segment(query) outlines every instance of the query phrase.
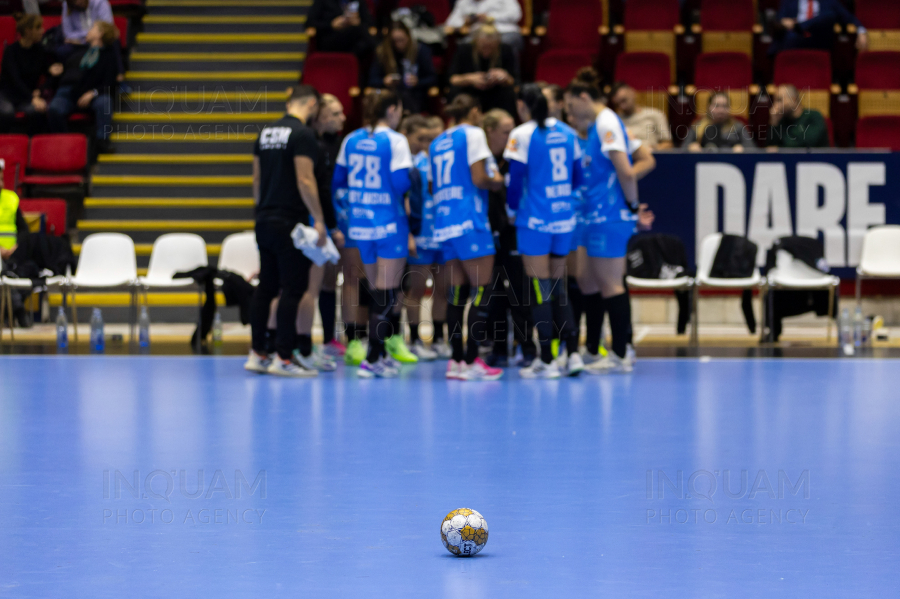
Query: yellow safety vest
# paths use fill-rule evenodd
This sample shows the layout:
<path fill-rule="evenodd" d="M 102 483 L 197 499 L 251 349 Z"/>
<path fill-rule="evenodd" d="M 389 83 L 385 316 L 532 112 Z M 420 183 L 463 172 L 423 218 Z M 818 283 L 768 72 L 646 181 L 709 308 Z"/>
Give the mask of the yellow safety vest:
<path fill-rule="evenodd" d="M 15 192 L 3 188 L 0 192 L 0 248 L 7 249 L 13 247 L 17 241 L 17 236 L 16 215 L 19 204 L 19 198 Z"/>

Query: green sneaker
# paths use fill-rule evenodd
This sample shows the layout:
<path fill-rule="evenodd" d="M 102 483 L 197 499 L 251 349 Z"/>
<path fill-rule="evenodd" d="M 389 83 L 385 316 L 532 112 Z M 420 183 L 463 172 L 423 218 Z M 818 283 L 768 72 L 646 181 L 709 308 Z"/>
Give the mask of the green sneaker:
<path fill-rule="evenodd" d="M 393 335 L 385 340 L 385 347 L 390 355 L 396 360 L 402 363 L 410 364 L 414 364 L 419 361 L 418 357 L 410 351 L 401 335 Z"/>
<path fill-rule="evenodd" d="M 554 359 L 559 356 L 560 339 L 554 337 L 551 342 L 551 353 Z"/>
<path fill-rule="evenodd" d="M 349 341 L 344 357 L 345 364 L 352 366 L 359 366 L 366 357 L 366 346 L 358 339 Z"/>

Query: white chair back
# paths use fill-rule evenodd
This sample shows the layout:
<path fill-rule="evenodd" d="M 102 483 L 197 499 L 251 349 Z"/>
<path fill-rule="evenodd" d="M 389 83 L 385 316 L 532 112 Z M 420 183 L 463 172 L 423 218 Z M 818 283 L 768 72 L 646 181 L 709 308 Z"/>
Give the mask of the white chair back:
<path fill-rule="evenodd" d="M 247 231 L 227 236 L 222 242 L 218 265 L 218 270 L 225 270 L 242 275 L 246 280 L 258 276 L 260 268 L 259 252 L 254 231 Z"/>
<path fill-rule="evenodd" d="M 161 236 L 154 242 L 150 258 L 147 274 L 144 280 L 147 284 L 164 284 L 172 281 L 173 275 L 178 272 L 184 272 L 208 265 L 207 251 L 205 241 L 199 235 L 191 233 L 169 233 Z M 177 282 L 189 280 L 178 279 Z"/>
<path fill-rule="evenodd" d="M 859 266 L 859 270 L 866 275 L 892 277 L 900 277 L 900 225 L 889 225 L 876 227 L 869 229 L 864 236 Z"/>
<path fill-rule="evenodd" d="M 134 242 L 129 236 L 119 233 L 98 233 L 87 236 L 82 244 L 79 260 L 74 279 L 76 285 L 88 287 L 113 287 L 131 284 L 135 282 L 137 278 L 136 256 Z"/>
<path fill-rule="evenodd" d="M 714 233 L 705 237 L 701 243 L 699 256 L 697 256 L 697 274 L 698 278 L 705 278 L 709 277 L 715 257 L 721 243 L 722 237 L 722 233 Z"/>
<path fill-rule="evenodd" d="M 776 267 L 779 280 L 814 280 L 821 279 L 828 275 L 817 269 L 811 267 L 803 261 L 796 258 L 791 254 L 785 250 L 778 250 L 776 254 Z"/>

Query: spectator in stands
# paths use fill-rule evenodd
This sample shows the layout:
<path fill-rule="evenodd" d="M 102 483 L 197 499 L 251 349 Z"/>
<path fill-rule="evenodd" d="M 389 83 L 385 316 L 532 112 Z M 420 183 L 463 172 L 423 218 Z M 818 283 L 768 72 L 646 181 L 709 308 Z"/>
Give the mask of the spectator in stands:
<path fill-rule="evenodd" d="M 390 33 L 376 49 L 376 58 L 371 68 L 369 86 L 377 88 L 388 88 L 398 92 L 403 101 L 403 107 L 413 114 L 424 111 L 428 89 L 436 85 L 438 81 L 429 47 L 415 40 L 406 24 L 401 21 L 395 21 L 391 27 Z"/>
<path fill-rule="evenodd" d="M 93 110 L 95 116 L 98 147 L 99 151 L 105 151 L 109 137 L 112 131 L 112 110 L 111 93 L 116 84 L 116 79 L 118 72 L 116 54 L 112 46 L 116 40 L 116 27 L 104 21 L 98 21 L 92 26 L 87 35 L 88 46 L 73 53 L 66 62 L 66 67 L 56 94 L 51 101 L 48 108 L 48 124 L 51 132 L 66 132 L 68 115 L 77 110 Z"/>
<path fill-rule="evenodd" d="M 446 28 L 456 30 L 466 27 L 474 27 L 478 25 L 491 24 L 495 26 L 500 34 L 503 43 L 508 45 L 517 53 L 521 51 L 523 45 L 519 23 L 522 16 L 521 7 L 517 0 L 457 0 L 445 25 Z"/>
<path fill-rule="evenodd" d="M 658 150 L 673 148 L 672 138 L 667 117 L 659 108 L 638 105 L 636 101 L 636 92 L 632 87 L 624 83 L 615 83 L 610 93 L 611 106 L 619 115 L 628 129 L 644 144 L 648 145 L 652 151 Z"/>
<path fill-rule="evenodd" d="M 114 25 L 114 20 L 112 10 L 108 0 L 64 0 L 62 8 L 62 29 L 65 43 L 55 49 L 57 55 L 64 63 L 72 53 L 88 45 L 87 35 L 95 23 L 102 22 Z M 115 45 L 110 45 L 116 57 L 117 71 L 117 82 L 124 82 L 124 65 L 121 53 L 121 45 L 116 41 Z M 116 40 L 120 34 L 116 29 Z"/>
<path fill-rule="evenodd" d="M 682 145 L 691 151 L 700 151 L 704 149 L 730 149 L 736 152 L 755 147 L 748 128 L 730 113 L 730 98 L 726 92 L 716 92 L 710 97 L 706 115 L 689 130 Z"/>
<path fill-rule="evenodd" d="M 52 56 L 46 52 L 41 42 L 44 32 L 42 17 L 38 15 L 22 15 L 17 18 L 16 26 L 20 37 L 18 41 L 7 46 L 3 53 L 2 64 L 0 68 L 0 133 L 8 133 L 12 126 L 17 112 L 25 113 L 29 135 L 36 133 L 42 128 L 43 115 L 47 112 L 47 102 L 42 98 L 41 79 L 44 74 L 59 76 L 63 71 L 63 65 L 59 63 L 51 64 Z"/>
<path fill-rule="evenodd" d="M 781 85 L 777 89 L 770 112 L 770 124 L 768 142 L 769 149 L 773 151 L 777 148 L 802 148 L 829 147 L 830 143 L 827 125 L 823 116 L 817 111 L 804 108 L 797 88 L 791 85 Z"/>
<path fill-rule="evenodd" d="M 771 54 L 790 49 L 823 49 L 830 50 L 834 44 L 834 28 L 836 24 L 845 25 L 852 24 L 857 27 L 857 35 L 856 46 L 861 52 L 868 48 L 868 38 L 866 30 L 861 23 L 844 5 L 840 0 L 782 0 L 773 32 L 776 40 L 769 49 Z"/>
<path fill-rule="evenodd" d="M 329 52 L 343 52 L 355 54 L 363 65 L 367 62 L 376 43 L 368 31 L 375 24 L 368 10 L 366 0 L 315 0 L 308 15 L 307 26 L 316 29 L 316 42 L 318 50 Z"/>
<path fill-rule="evenodd" d="M 482 25 L 475 31 L 472 44 L 461 44 L 457 50 L 450 71 L 451 94 L 449 100 L 461 93 L 466 93 L 478 99 L 485 112 L 500 107 L 511 114 L 516 114 L 516 96 L 514 87 L 518 78 L 517 62 L 512 47 L 502 43 L 498 30 L 492 25 Z"/>

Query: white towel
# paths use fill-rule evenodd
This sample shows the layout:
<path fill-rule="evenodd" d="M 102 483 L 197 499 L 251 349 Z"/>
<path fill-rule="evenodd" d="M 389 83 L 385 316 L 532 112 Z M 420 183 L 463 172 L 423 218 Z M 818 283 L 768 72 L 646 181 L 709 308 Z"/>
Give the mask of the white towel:
<path fill-rule="evenodd" d="M 300 250 L 317 266 L 321 266 L 327 262 L 338 263 L 340 255 L 331 238 L 328 237 L 325 245 L 321 247 L 317 246 L 319 235 L 317 231 L 312 227 L 301 224 L 297 224 L 291 234 L 295 247 Z"/>

